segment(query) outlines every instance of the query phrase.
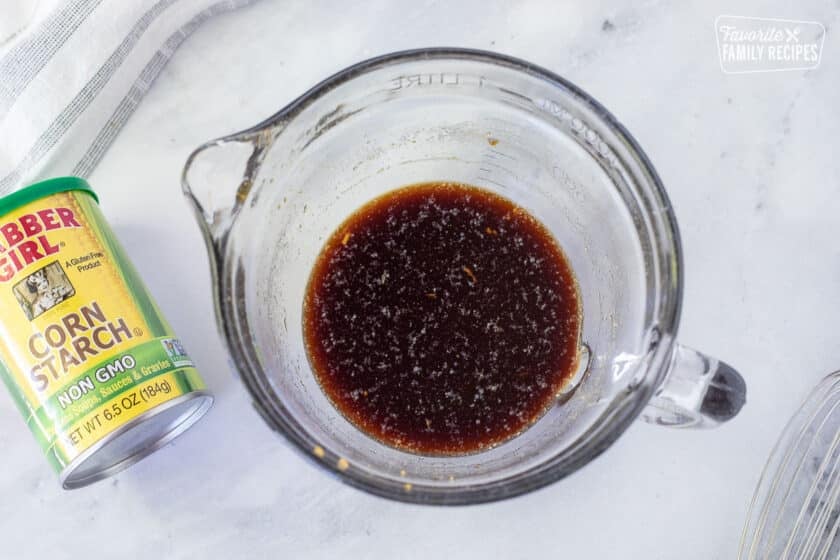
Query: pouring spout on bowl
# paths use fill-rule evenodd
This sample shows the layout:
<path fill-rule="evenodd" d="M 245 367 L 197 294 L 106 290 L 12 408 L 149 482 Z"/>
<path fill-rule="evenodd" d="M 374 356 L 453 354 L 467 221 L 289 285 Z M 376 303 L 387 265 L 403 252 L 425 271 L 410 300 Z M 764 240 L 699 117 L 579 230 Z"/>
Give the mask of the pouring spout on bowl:
<path fill-rule="evenodd" d="M 277 134 L 276 130 L 262 128 L 253 129 L 210 141 L 198 147 L 188 158 L 182 173 L 182 191 L 192 205 L 206 241 L 217 251 L 224 243 L 238 213 L 253 187 L 255 178 L 264 156 Z"/>
<path fill-rule="evenodd" d="M 282 126 L 259 125 L 251 129 L 204 143 L 192 152 L 186 161 L 182 174 L 182 191 L 193 208 L 204 239 L 209 259 L 215 313 L 221 338 L 227 348 L 231 364 L 245 364 L 247 359 L 233 342 L 239 317 L 229 304 L 234 298 L 229 294 L 229 287 L 224 286 L 225 255 L 236 219 L 251 193 L 264 158 Z"/>

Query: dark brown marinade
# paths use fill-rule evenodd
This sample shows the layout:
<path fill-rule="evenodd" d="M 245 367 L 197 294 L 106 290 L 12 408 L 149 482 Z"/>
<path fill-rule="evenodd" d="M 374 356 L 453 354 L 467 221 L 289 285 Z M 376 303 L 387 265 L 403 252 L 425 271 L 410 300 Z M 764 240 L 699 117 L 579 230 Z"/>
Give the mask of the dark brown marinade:
<path fill-rule="evenodd" d="M 473 453 L 493 446 L 521 432 L 542 416 L 577 368 L 581 307 L 575 276 L 560 246 L 540 222 L 511 201 L 482 189 L 455 183 L 425 183 L 402 188 L 375 199 L 351 215 L 328 239 L 311 273 L 305 297 L 303 326 L 307 353 L 320 386 L 339 411 L 358 428 L 386 444 L 415 453 L 433 455 Z"/>

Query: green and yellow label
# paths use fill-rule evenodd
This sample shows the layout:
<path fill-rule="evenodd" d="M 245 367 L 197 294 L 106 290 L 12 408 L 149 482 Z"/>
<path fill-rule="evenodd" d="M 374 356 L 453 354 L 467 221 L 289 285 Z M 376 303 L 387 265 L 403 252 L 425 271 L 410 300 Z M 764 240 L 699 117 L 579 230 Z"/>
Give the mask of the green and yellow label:
<path fill-rule="evenodd" d="M 94 199 L 83 191 L 73 191 L 49 195 L 0 217 L 0 374 L 53 467 L 59 472 L 82 453 L 136 417 L 168 401 L 204 387 L 194 365 L 164 319 L 103 218 Z"/>

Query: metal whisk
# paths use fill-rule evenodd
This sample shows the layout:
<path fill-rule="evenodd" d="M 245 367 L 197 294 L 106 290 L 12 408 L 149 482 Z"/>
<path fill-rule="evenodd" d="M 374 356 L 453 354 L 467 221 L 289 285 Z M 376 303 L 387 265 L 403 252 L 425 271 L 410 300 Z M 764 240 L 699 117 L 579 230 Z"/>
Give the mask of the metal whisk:
<path fill-rule="evenodd" d="M 765 467 L 754 496 L 742 538 L 740 556 L 741 560 L 811 560 L 840 558 L 840 540 L 837 533 L 840 528 L 840 372 L 835 372 L 827 377 L 816 387 L 785 428 Z"/>

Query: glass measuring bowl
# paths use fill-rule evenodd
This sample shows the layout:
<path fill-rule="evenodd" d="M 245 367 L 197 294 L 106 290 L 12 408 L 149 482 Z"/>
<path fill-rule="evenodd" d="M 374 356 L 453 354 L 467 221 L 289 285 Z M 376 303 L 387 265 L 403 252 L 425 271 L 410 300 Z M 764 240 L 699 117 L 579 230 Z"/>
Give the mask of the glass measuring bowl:
<path fill-rule="evenodd" d="M 734 416 L 745 402 L 745 383 L 731 367 L 675 343 L 682 293 L 681 253 L 676 223 L 663 188 L 645 155 L 614 117 L 584 92 L 556 75 L 516 59 L 485 52 L 450 49 L 429 49 L 397 53 L 363 62 L 328 78 L 266 121 L 250 129 L 206 143 L 189 156 L 183 175 L 184 192 L 195 208 L 210 253 L 219 323 L 233 362 L 264 419 L 314 461 L 352 485 L 389 498 L 424 503 L 457 504 L 490 501 L 524 493 L 568 475 L 604 451 L 638 415 L 651 422 L 675 426 L 713 426 Z M 305 353 L 301 324 L 302 302 L 308 275 L 325 239 L 352 211 L 378 195 L 406 184 L 440 180 L 474 184 L 510 198 L 539 218 L 561 243 L 578 277 L 584 308 L 581 371 L 544 417 L 518 437 L 483 453 L 452 457 L 429 457 L 406 453 L 374 441 L 345 420 L 318 387 Z"/>

